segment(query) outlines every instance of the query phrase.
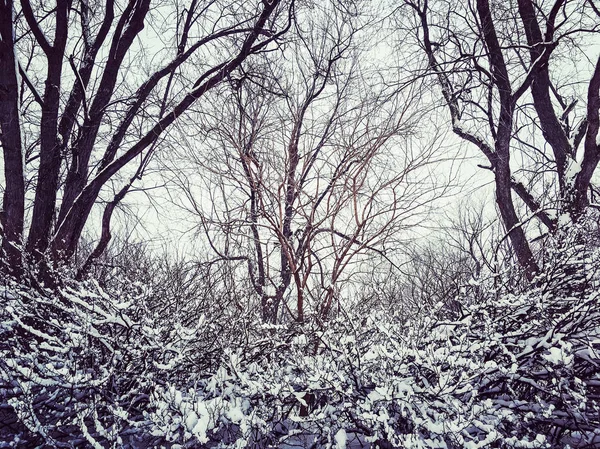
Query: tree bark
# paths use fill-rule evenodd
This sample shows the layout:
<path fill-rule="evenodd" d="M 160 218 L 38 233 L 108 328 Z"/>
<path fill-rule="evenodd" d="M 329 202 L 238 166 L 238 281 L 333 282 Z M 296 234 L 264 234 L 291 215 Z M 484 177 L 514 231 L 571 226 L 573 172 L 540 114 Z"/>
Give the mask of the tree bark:
<path fill-rule="evenodd" d="M 72 2 L 68 0 L 61 0 L 57 2 L 56 13 L 55 34 L 53 44 L 49 44 L 42 35 L 38 37 L 41 32 L 28 0 L 22 0 L 23 11 L 29 24 L 46 54 L 48 66 L 42 108 L 40 138 L 40 158 L 31 225 L 27 245 L 27 252 L 39 260 L 48 247 L 55 210 L 59 181 L 59 174 L 62 160 L 60 142 L 57 135 L 60 100 L 60 91 L 64 52 L 66 45 L 68 33 L 68 17 Z"/>
<path fill-rule="evenodd" d="M 477 0 L 477 10 L 480 17 L 483 37 L 487 47 L 493 79 L 499 93 L 500 101 L 500 112 L 496 129 L 495 150 L 496 157 L 494 171 L 495 175 L 496 201 L 510 241 L 518 261 L 523 268 L 528 279 L 532 280 L 539 269 L 538 268 L 514 206 L 511 187 L 510 152 L 510 142 L 512 137 L 514 113 L 514 100 L 508 72 L 499 41 L 495 30 L 488 0 Z"/>
<path fill-rule="evenodd" d="M 569 158 L 574 155 L 568 136 L 562 124 L 556 114 L 550 95 L 551 82 L 549 72 L 548 61 L 551 51 L 555 46 L 552 42 L 554 30 L 554 22 L 557 14 L 565 0 L 556 1 L 547 20 L 546 36 L 543 35 L 538 22 L 533 3 L 529 0 L 518 0 L 518 7 L 528 43 L 532 69 L 531 91 L 543 136 L 553 150 L 560 189 L 564 198 L 567 187 L 565 176 Z M 543 58 L 545 62 L 540 64 L 535 62 Z"/>
<path fill-rule="evenodd" d="M 3 151 L 5 185 L 0 223 L 2 227 L 2 252 L 9 272 L 19 274 L 21 267 L 21 245 L 23 236 L 24 218 L 24 180 L 19 109 L 17 68 L 18 64 L 14 49 L 13 0 L 0 0 L 0 141 Z"/>
<path fill-rule="evenodd" d="M 264 3 L 264 7 L 252 30 L 246 38 L 238 55 L 227 63 L 217 66 L 203 74 L 195 84 L 193 89 L 167 114 L 148 132 L 135 144 L 119 157 L 103 166 L 99 173 L 83 188 L 59 224 L 53 240 L 51 250 L 54 258 L 68 260 L 73 255 L 88 217 L 102 188 L 109 179 L 128 163 L 147 149 L 158 139 L 160 135 L 198 99 L 232 73 L 251 54 L 263 48 L 269 42 L 287 31 L 286 28 L 264 42 L 256 43 L 260 35 L 264 33 L 263 28 L 270 16 L 279 4 L 279 0 L 275 0 L 269 3 Z"/>
<path fill-rule="evenodd" d="M 588 195 L 588 188 L 590 187 L 591 179 L 600 161 L 600 147 L 598 144 L 598 135 L 600 128 L 600 57 L 596 64 L 595 70 L 588 87 L 587 122 L 587 130 L 584 141 L 584 153 L 579 172 L 576 177 L 572 190 L 571 211 L 572 216 L 577 220 L 582 215 L 589 204 Z"/>
<path fill-rule="evenodd" d="M 83 189 L 88 179 L 90 158 L 92 154 L 105 109 L 112 97 L 117 80 L 120 73 L 123 60 L 135 39 L 144 27 L 144 21 L 150 6 L 150 0 L 130 1 L 128 5 L 117 24 L 112 41 L 105 69 L 96 95 L 90 107 L 89 114 L 85 119 L 83 125 L 79 130 L 77 138 L 72 147 L 72 157 L 65 184 L 64 194 L 58 218 L 58 223 L 62 221 Z"/>

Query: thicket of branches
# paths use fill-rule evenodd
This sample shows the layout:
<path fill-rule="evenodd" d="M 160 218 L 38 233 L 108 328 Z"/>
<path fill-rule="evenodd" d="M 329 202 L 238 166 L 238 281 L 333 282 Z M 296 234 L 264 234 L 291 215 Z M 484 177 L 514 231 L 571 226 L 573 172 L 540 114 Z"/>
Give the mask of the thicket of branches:
<path fill-rule="evenodd" d="M 0 55 L 0 117 L 5 179 L 2 222 L 5 269 L 19 275 L 25 259 L 44 265 L 71 260 L 93 207 L 117 175 L 126 173 L 114 190 L 114 198 L 107 202 L 102 222 L 103 232 L 93 258 L 104 250 L 110 238 L 110 222 L 113 211 L 137 179 L 141 177 L 163 133 L 208 91 L 235 73 L 246 59 L 255 54 L 276 49 L 277 43 L 290 27 L 294 12 L 294 2 L 202 2 L 191 0 L 189 4 L 155 5 L 150 1 L 100 2 L 61 0 L 52 5 L 27 0 L 17 3 L 11 0 L 0 3 L 1 50 Z"/>
<path fill-rule="evenodd" d="M 96 281 L 66 285 L 57 292 L 7 282 L 3 288 L 0 366 L 3 423 L 0 434 L 8 444 L 60 447 L 270 447 L 345 447 L 355 441 L 385 447 L 573 447 L 598 446 L 599 406 L 598 342 L 600 337 L 598 248 L 577 244 L 578 236 L 596 228 L 598 223 L 586 220 L 584 224 L 548 241 L 544 271 L 534 286 L 518 291 L 511 276 L 499 275 L 474 282 L 453 297 L 460 309 L 442 301 L 409 320 L 392 305 L 379 303 L 368 312 L 343 311 L 324 326 L 315 322 L 297 326 L 276 326 L 265 324 L 249 310 L 225 316 L 215 309 L 215 298 L 181 298 L 166 311 L 164 302 L 174 290 L 158 280 L 153 288 L 121 278 L 102 289 Z M 205 278 L 197 278 L 195 285 L 205 286 Z"/>
<path fill-rule="evenodd" d="M 320 2 L 299 0 L 154 2 L 150 0 L 0 1 L 0 142 L 3 152 L 0 289 L 0 442 L 11 447 L 346 447 L 351 446 L 440 448 L 599 447 L 600 234 L 595 173 L 600 157 L 600 59 L 591 53 L 598 42 L 600 7 L 594 0 L 490 1 L 405 0 L 399 3 L 335 0 Z M 142 192 L 168 228 L 182 234 L 182 248 L 151 249 L 151 243 L 124 231 L 123 218 Z M 491 189 L 481 188 L 477 204 L 471 186 L 491 180 Z M 460 172 L 475 159 L 478 172 Z"/>

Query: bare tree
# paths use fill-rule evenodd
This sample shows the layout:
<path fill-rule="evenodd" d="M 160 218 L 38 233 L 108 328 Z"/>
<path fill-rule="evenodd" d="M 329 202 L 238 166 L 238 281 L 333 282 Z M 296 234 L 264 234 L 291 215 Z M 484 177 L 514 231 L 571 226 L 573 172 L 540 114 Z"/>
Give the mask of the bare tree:
<path fill-rule="evenodd" d="M 25 189 L 23 167 L 23 157 L 19 121 L 18 78 L 16 69 L 17 65 L 17 57 L 15 53 L 15 33 L 13 21 L 13 8 L 12 1 L 1 1 L 0 6 L 0 69 L 0 141 L 3 151 L 5 180 L 6 186 L 4 190 L 2 214 L 0 218 L 0 223 L 2 227 L 2 251 L 6 256 L 8 265 L 12 267 L 18 267 L 21 253 L 19 246 L 21 242 L 24 227 Z"/>
<path fill-rule="evenodd" d="M 366 53 L 361 54 L 357 41 L 365 38 L 359 16 L 350 15 L 333 4 L 316 7 L 311 21 L 303 23 L 290 47 L 291 60 L 265 61 L 265 65 L 241 79 L 232 80 L 230 91 L 222 91 L 215 101 L 224 106 L 210 117 L 204 113 L 199 119 L 201 134 L 189 137 L 215 151 L 192 153 L 195 171 L 205 178 L 206 186 L 194 187 L 187 174 L 174 173 L 186 196 L 186 205 L 199 219 L 198 229 L 207 239 L 218 260 L 244 268 L 260 300 L 263 319 L 275 323 L 283 317 L 302 322 L 308 314 L 325 319 L 331 312 L 345 283 L 372 258 L 390 258 L 409 227 L 419 222 L 428 211 L 428 205 L 444 191 L 446 179 L 434 180 L 431 169 L 437 160 L 436 147 L 416 148 L 411 145 L 414 91 L 408 89 L 397 97 L 378 85 L 379 78 L 361 76 L 362 64 L 369 64 Z M 268 80 L 257 77 L 257 73 L 269 73 Z"/>
<path fill-rule="evenodd" d="M 516 257 L 530 279 L 539 270 L 523 226 L 526 221 L 518 213 L 519 203 L 523 205 L 550 230 L 556 229 L 561 215 L 577 219 L 588 205 L 588 190 L 599 159 L 600 152 L 597 146 L 600 64 L 583 60 L 586 51 L 581 41 L 584 35 L 588 40 L 598 32 L 596 4 L 592 1 L 566 0 L 543 2 L 527 0 L 491 5 L 488 0 L 474 0 L 458 5 L 448 1 L 408 0 L 404 3 L 412 13 L 413 22 L 406 30 L 415 37 L 426 59 L 424 71 L 436 77 L 445 104 L 449 111 L 454 133 L 477 147 L 486 158 L 495 180 L 497 206 Z M 571 65 L 577 58 L 590 69 L 591 76 L 576 74 L 565 83 L 565 62 L 570 58 Z M 583 155 L 578 155 L 578 148 L 582 141 L 584 145 Z"/>
<path fill-rule="evenodd" d="M 239 70 L 248 56 L 269 50 L 290 27 L 295 3 L 276 0 L 250 3 L 190 0 L 187 4 L 153 5 L 151 0 L 99 3 L 86 1 L 58 0 L 55 5 L 22 0 L 19 6 L 8 0 L 1 4 L 0 111 L 5 177 L 3 212 L 3 249 L 10 267 L 18 267 L 24 242 L 25 211 L 31 206 L 26 252 L 38 261 L 48 254 L 53 260 L 68 260 L 73 254 L 94 204 L 105 185 L 119 173 L 125 173 L 137 158 L 142 161 L 108 207 L 103 227 L 110 227 L 111 209 L 127 192 L 167 129 L 207 92 Z M 25 205 L 25 173 L 33 173 L 35 191 L 31 205 Z M 18 113 L 26 104 L 30 105 L 26 115 Z M 153 58 L 162 59 L 159 67 L 149 61 Z M 27 136 L 21 135 L 26 124 Z M 42 71 L 44 76 L 31 76 Z"/>

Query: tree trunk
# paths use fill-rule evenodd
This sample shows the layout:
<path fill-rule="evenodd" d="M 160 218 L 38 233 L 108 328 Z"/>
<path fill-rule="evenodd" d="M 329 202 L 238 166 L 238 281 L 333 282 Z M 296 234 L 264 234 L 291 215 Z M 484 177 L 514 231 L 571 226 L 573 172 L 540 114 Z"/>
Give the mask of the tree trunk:
<path fill-rule="evenodd" d="M 560 189 L 563 197 L 565 196 L 565 190 L 568 186 L 565 177 L 569 158 L 574 156 L 569 139 L 555 111 L 550 95 L 551 83 L 548 63 L 535 65 L 531 85 L 531 91 L 535 108 L 544 139 L 549 143 L 553 151 Z M 531 65 L 541 58 L 548 59 L 552 50 L 556 45 L 550 44 L 553 38 L 554 22 L 563 1 L 557 0 L 547 20 L 547 29 L 545 38 L 542 34 L 532 0 L 518 0 L 519 13 L 525 30 L 530 53 Z"/>
<path fill-rule="evenodd" d="M 536 262 L 515 209 L 512 196 L 510 160 L 510 145 L 513 131 L 514 109 L 515 105 L 508 71 L 501 47 L 494 25 L 488 0 L 477 0 L 477 9 L 481 22 L 481 31 L 489 52 L 488 58 L 491 66 L 492 77 L 500 98 L 500 110 L 495 141 L 495 150 L 494 167 L 496 194 L 496 199 L 504 225 L 518 262 L 525 271 L 527 278 L 530 282 L 538 271 Z"/>
<path fill-rule="evenodd" d="M 575 221 L 583 214 L 589 204 L 588 197 L 588 189 L 590 185 L 592 177 L 600 161 L 600 147 L 598 144 L 598 136 L 600 129 L 600 57 L 596 64 L 595 69 L 588 88 L 587 121 L 587 130 L 584 142 L 584 153 L 579 172 L 572 188 L 572 195 L 570 201 L 570 211 Z"/>
<path fill-rule="evenodd" d="M 9 272 L 19 274 L 21 266 L 21 250 L 20 246 L 22 242 L 24 221 L 24 183 L 23 162 L 18 101 L 18 91 L 17 64 L 14 49 L 13 6 L 12 0 L 0 0 L 0 142 L 3 149 L 5 185 L 1 217 L 2 235 L 2 256 L 6 258 L 5 262 Z"/>
<path fill-rule="evenodd" d="M 40 139 L 40 161 L 34 201 L 32 220 L 27 245 L 27 251 L 38 261 L 48 247 L 50 236 L 52 229 L 59 183 L 59 176 L 62 159 L 60 142 L 58 138 L 58 124 L 60 100 L 60 89 L 64 54 L 68 33 L 68 17 L 71 6 L 71 1 L 65 0 L 58 0 L 56 11 L 56 29 L 52 47 L 45 41 L 45 49 L 48 65 L 42 109 Z M 28 22 L 33 27 L 39 27 L 30 11 Z"/>
<path fill-rule="evenodd" d="M 82 190 L 59 223 L 53 240 L 51 249 L 53 257 L 58 260 L 69 260 L 74 253 L 89 215 L 102 188 L 110 178 L 131 161 L 148 149 L 171 124 L 177 119 L 194 103 L 208 91 L 225 79 L 237 68 L 242 64 L 249 55 L 262 48 L 279 34 L 273 36 L 261 43 L 256 43 L 268 19 L 280 2 L 276 0 L 270 3 L 265 3 L 264 8 L 253 29 L 247 36 L 237 56 L 227 63 L 210 69 L 199 77 L 193 88 L 182 100 L 136 143 L 123 154 L 100 168 L 99 172 Z"/>
<path fill-rule="evenodd" d="M 62 221 L 85 186 L 88 180 L 90 160 L 106 108 L 111 100 L 121 69 L 122 63 L 132 44 L 144 27 L 144 22 L 150 6 L 150 0 L 146 0 L 138 2 L 130 2 L 117 24 L 106 64 L 97 93 L 90 107 L 89 113 L 80 129 L 76 140 L 72 146 L 72 157 L 65 183 L 63 199 L 58 217 L 58 223 Z M 95 56 L 96 52 L 93 48 L 91 53 Z M 81 82 L 87 84 L 86 80 L 82 78 Z M 85 75 L 89 77 L 87 71 Z"/>
<path fill-rule="evenodd" d="M 496 174 L 496 201 L 509 239 L 520 266 L 524 269 L 527 279 L 531 281 L 539 270 L 519 219 L 514 208 L 510 184 L 510 178 L 504 174 L 499 169 Z"/>

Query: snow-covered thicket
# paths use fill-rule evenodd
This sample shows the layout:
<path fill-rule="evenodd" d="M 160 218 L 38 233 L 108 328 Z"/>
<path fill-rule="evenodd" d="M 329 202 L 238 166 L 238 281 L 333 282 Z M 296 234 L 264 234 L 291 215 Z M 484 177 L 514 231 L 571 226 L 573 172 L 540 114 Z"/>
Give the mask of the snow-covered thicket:
<path fill-rule="evenodd" d="M 568 231 L 548 244 L 544 274 L 521 292 L 500 276 L 474 282 L 457 298 L 462 312 L 450 317 L 443 304 L 418 320 L 410 321 L 388 309 L 365 314 L 343 313 L 324 325 L 311 322 L 290 326 L 263 325 L 243 317 L 227 322 L 228 333 L 222 333 L 225 324 L 202 319 L 189 328 L 176 325 L 177 321 L 151 312 L 146 299 L 152 295 L 142 285 L 128 284 L 125 289 L 104 291 L 96 282 L 66 283 L 59 294 L 6 281 L 0 298 L 0 441 L 11 446 L 92 447 L 286 447 L 293 445 L 339 448 L 368 443 L 376 447 L 447 448 L 524 447 L 588 447 L 600 445 L 600 325 L 598 252 L 580 245 L 582 232 Z"/>

